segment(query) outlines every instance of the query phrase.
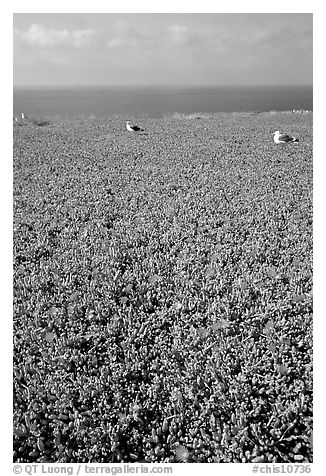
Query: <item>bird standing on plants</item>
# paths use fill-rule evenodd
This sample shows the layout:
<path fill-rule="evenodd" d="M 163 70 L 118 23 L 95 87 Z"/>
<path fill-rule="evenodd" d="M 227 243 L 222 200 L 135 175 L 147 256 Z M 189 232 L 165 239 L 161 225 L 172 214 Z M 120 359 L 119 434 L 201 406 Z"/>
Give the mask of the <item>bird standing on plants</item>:
<path fill-rule="evenodd" d="M 273 139 L 276 144 L 285 144 L 290 143 L 299 142 L 299 139 L 296 138 L 287 134 L 284 134 L 279 131 L 275 131 L 274 134 Z"/>
<path fill-rule="evenodd" d="M 132 132 L 136 132 L 143 131 L 143 129 L 136 125 L 131 124 L 130 121 L 126 121 L 126 127 L 128 131 Z"/>

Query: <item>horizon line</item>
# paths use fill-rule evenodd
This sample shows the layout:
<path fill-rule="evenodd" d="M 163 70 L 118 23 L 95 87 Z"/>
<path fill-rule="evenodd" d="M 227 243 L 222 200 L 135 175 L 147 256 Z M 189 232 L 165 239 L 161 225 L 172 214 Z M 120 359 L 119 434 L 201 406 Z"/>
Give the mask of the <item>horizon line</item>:
<path fill-rule="evenodd" d="M 33 85 L 15 84 L 14 83 L 13 88 L 29 89 L 38 88 L 99 88 L 136 88 L 140 87 L 147 88 L 181 88 L 224 87 L 232 88 L 237 87 L 288 87 L 292 88 L 297 87 L 306 87 L 313 88 L 313 84 L 309 84 L 305 83 L 301 84 L 290 84 L 286 83 L 268 84 L 257 83 L 245 84 L 184 84 L 144 84 L 140 83 L 138 84 L 67 84 L 59 85 L 51 84 L 47 85 L 37 84 Z"/>

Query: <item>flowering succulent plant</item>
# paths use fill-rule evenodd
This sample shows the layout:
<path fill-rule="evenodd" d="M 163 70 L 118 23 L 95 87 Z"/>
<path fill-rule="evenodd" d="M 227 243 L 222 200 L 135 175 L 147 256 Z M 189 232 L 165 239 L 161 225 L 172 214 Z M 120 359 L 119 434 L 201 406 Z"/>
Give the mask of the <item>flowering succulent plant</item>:
<path fill-rule="evenodd" d="M 41 128 L 30 122 L 14 129 L 14 461 L 19 462 L 297 462 L 312 461 L 312 164 L 311 115 L 260 114 L 210 114 L 201 120 L 170 117 L 143 120 L 148 135 L 128 135 L 117 118 L 56 120 Z M 294 149 L 277 148 L 266 142 L 277 121 L 285 126 L 290 122 L 292 130 L 307 139 Z M 253 140 L 246 139 L 254 131 Z"/>

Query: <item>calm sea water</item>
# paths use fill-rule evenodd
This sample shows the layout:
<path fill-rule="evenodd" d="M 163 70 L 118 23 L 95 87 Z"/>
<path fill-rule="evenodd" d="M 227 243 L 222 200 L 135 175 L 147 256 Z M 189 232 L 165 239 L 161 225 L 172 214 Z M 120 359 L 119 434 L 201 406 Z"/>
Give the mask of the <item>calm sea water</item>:
<path fill-rule="evenodd" d="M 121 87 L 107 88 L 92 87 L 86 88 L 76 87 L 74 88 L 14 88 L 13 101 L 14 114 L 24 113 L 28 115 L 74 117 L 95 115 L 101 117 L 116 114 L 128 116 L 147 115 L 151 117 L 160 117 L 165 114 L 177 112 L 187 114 L 200 112 L 204 113 L 223 112 L 268 111 L 273 110 L 282 111 L 296 109 L 313 110 L 313 92 L 312 87 L 222 87 L 171 88 L 138 87 L 134 88 Z"/>

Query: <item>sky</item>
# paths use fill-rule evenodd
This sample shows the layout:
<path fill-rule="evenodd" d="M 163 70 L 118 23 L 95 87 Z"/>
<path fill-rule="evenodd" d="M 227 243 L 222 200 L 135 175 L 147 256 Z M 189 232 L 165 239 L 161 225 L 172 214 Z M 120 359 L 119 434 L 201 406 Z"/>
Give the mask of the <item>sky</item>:
<path fill-rule="evenodd" d="M 241 13 L 237 14 L 207 13 L 144 13 L 14 13 L 13 18 L 13 60 L 14 86 L 115 85 L 190 85 L 312 85 L 312 63 L 313 15 L 305 13 Z"/>

